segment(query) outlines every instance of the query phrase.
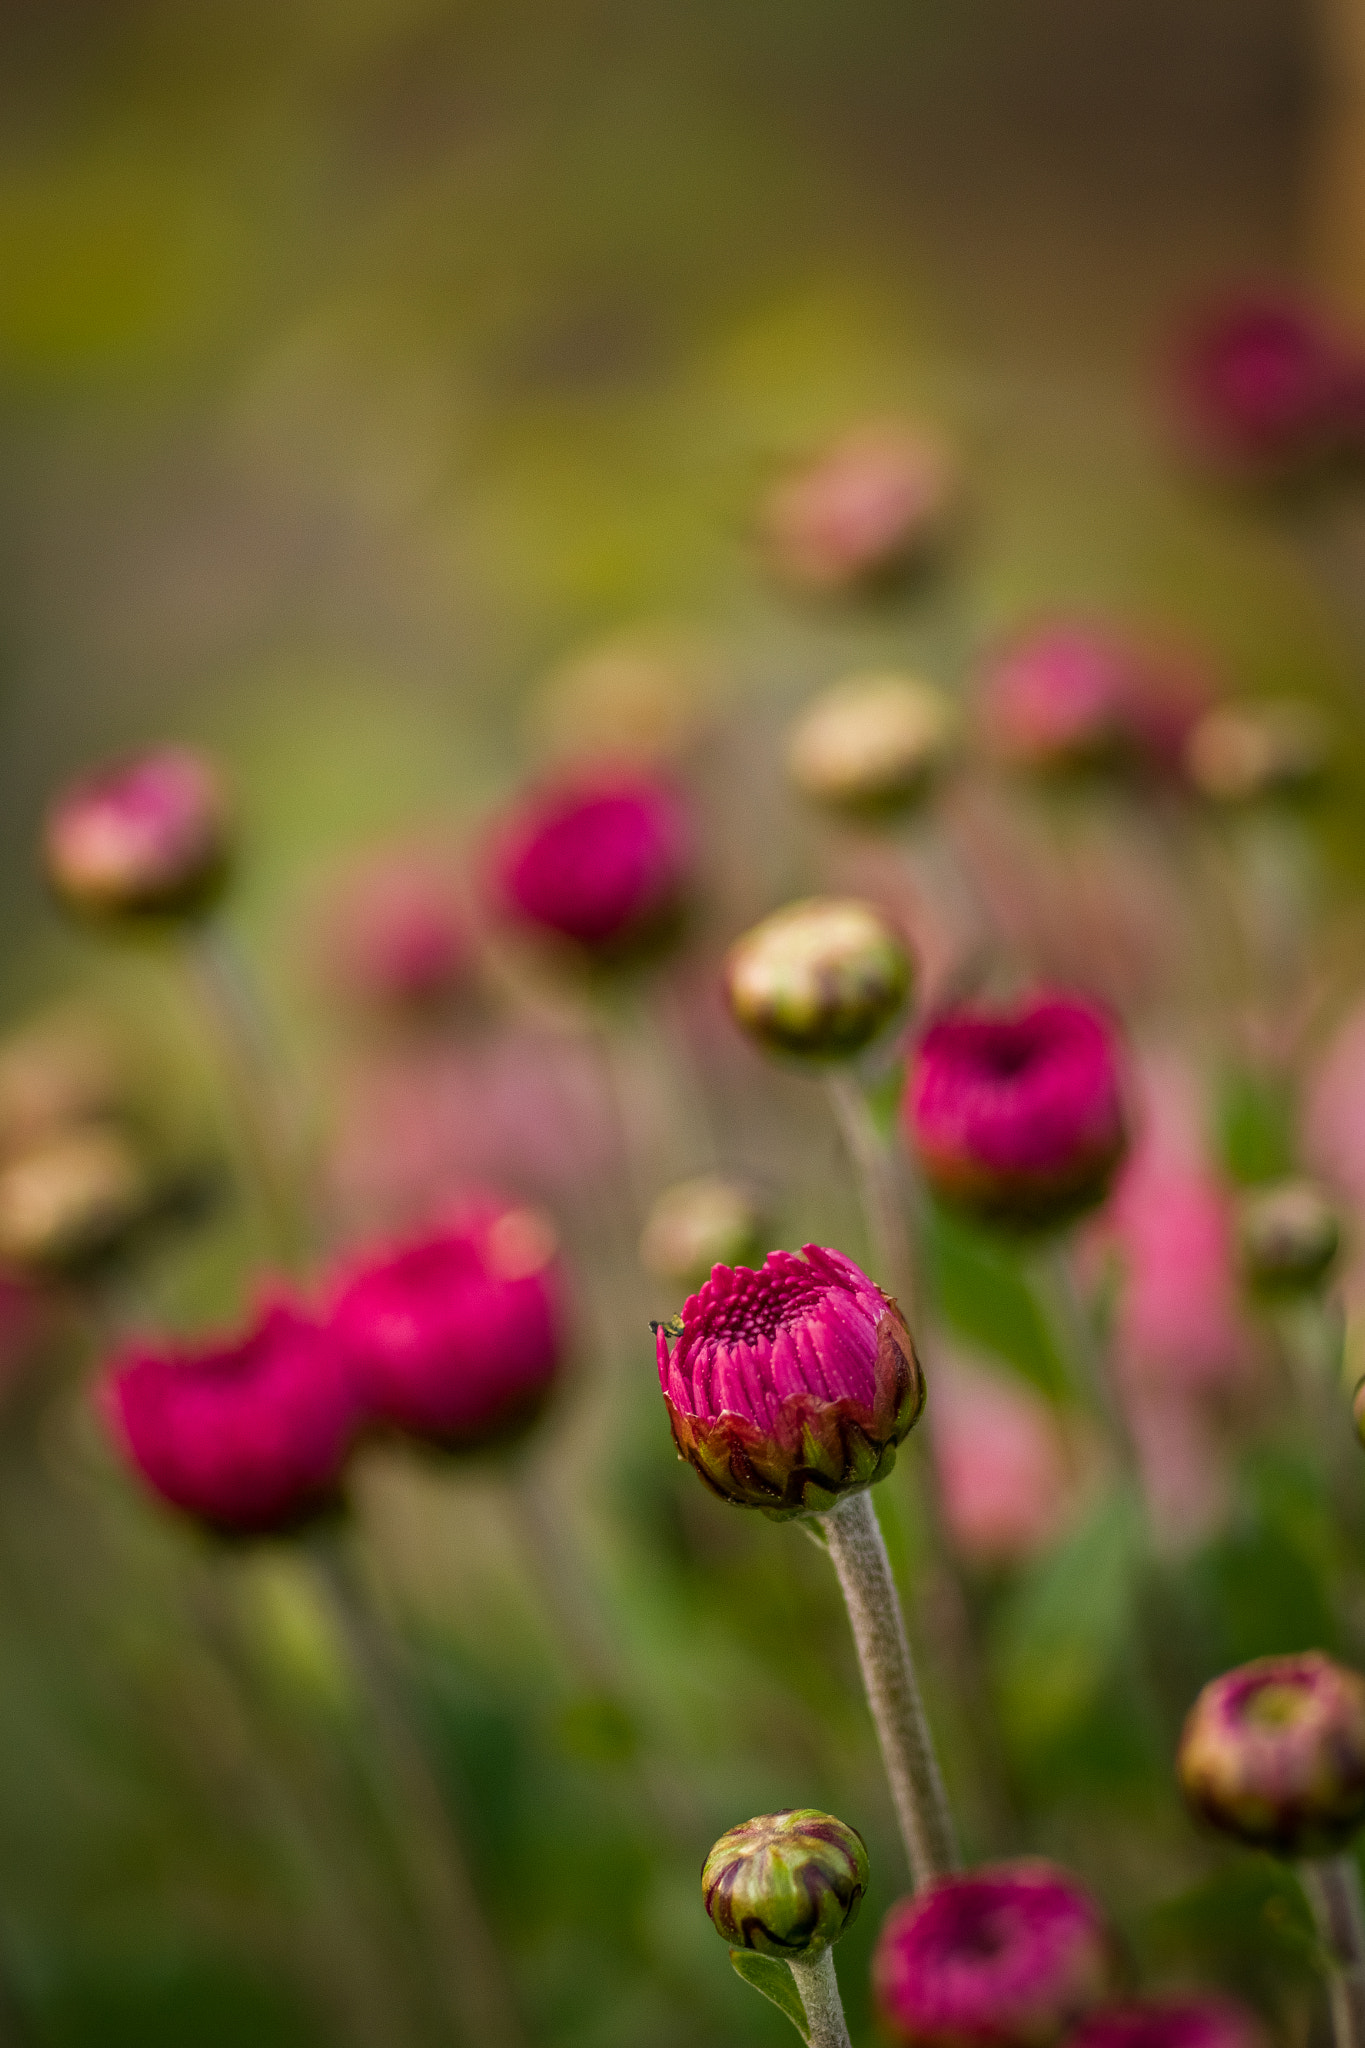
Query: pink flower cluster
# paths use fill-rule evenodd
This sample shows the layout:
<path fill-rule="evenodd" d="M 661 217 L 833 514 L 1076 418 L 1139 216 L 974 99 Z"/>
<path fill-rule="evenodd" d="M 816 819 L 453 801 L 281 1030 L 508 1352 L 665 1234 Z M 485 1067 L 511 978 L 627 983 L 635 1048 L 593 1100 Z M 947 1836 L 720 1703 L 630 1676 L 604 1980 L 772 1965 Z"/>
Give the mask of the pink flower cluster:
<path fill-rule="evenodd" d="M 441 1231 L 365 1258 L 333 1284 L 320 1314 L 297 1301 L 273 1298 L 239 1334 L 198 1346 L 134 1345 L 111 1367 L 103 1389 L 103 1408 L 124 1453 L 150 1487 L 171 1504 L 215 1529 L 243 1534 L 282 1531 L 337 1502 L 349 1453 L 362 1431 L 387 1429 L 452 1450 L 475 1450 L 506 1440 L 535 1415 L 559 1374 L 564 1354 L 563 1289 L 552 1228 L 535 1211 L 482 1198 Z"/>

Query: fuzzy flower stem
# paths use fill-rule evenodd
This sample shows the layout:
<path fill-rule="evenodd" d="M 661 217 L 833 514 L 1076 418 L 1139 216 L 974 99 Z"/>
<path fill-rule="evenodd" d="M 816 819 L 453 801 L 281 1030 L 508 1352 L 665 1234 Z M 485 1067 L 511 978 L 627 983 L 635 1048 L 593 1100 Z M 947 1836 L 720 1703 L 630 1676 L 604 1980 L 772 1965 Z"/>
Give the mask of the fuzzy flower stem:
<path fill-rule="evenodd" d="M 922 1701 L 895 1584 L 870 1491 L 865 1489 L 846 1495 L 819 1520 L 845 1598 L 867 1694 L 915 1888 L 960 1867 L 955 1830 Z"/>
<path fill-rule="evenodd" d="M 806 1955 L 787 1958 L 810 2027 L 809 2040 L 810 2048 L 850 2048 L 850 2041 L 838 1987 L 832 1946 L 827 1944 Z"/>
<path fill-rule="evenodd" d="M 865 1096 L 854 1075 L 842 1066 L 832 1070 L 827 1077 L 827 1092 L 854 1170 L 868 1234 L 882 1284 L 896 1298 L 907 1318 L 913 1314 L 915 1287 L 910 1239 L 896 1183 L 895 1166 L 891 1154 L 876 1127 Z"/>
<path fill-rule="evenodd" d="M 487 1925 L 462 1846 L 420 1739 L 416 1735 L 393 1647 L 358 1579 L 346 1533 L 329 1527 L 319 1530 L 310 1548 L 319 1584 L 366 1702 L 382 1751 L 382 1766 L 389 1782 L 381 1803 L 397 1809 L 411 1883 L 428 1934 L 439 1996 L 454 2038 L 472 2048 L 489 2044 L 520 2048 L 524 2038 L 491 1931 Z"/>
<path fill-rule="evenodd" d="M 1305 1861 L 1299 1866 L 1301 1879 L 1314 1916 L 1321 1942 L 1331 1962 L 1330 1999 L 1335 2048 L 1365 2048 L 1365 1911 L 1358 1868 L 1353 1854 L 1348 1850 L 1337 1855 Z"/>

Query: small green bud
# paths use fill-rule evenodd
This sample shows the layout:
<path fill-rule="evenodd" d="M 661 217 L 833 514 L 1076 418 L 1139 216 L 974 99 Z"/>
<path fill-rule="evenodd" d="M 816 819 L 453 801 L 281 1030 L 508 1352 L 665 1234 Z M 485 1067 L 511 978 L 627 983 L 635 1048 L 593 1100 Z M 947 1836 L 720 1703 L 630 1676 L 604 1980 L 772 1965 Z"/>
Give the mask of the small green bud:
<path fill-rule="evenodd" d="M 728 1831 L 716 1843 L 702 1868 L 703 1903 L 718 1933 L 734 1947 L 789 1959 L 799 1957 L 836 1941 L 855 1920 L 870 1878 L 866 1846 L 857 1831 L 818 1809 L 789 1809 L 755 1818 Z"/>
<path fill-rule="evenodd" d="M 762 1253 L 761 1216 L 746 1186 L 722 1175 L 704 1175 L 675 1184 L 656 1198 L 639 1242 L 641 1262 L 649 1272 L 666 1281 L 691 1288 L 701 1286 L 716 1265 L 752 1264 Z"/>
<path fill-rule="evenodd" d="M 1270 1291 L 1309 1289 L 1323 1278 L 1339 1250 L 1340 1226 L 1336 1211 L 1323 1192 L 1311 1181 L 1294 1179 L 1251 1191 L 1243 1198 L 1238 1215 L 1238 1236 L 1244 1269 L 1254 1286 Z"/>
<path fill-rule="evenodd" d="M 805 711 L 789 734 L 787 768 L 796 789 L 816 803 L 838 810 L 877 812 L 900 808 L 918 798 L 957 745 L 960 723 L 956 707 L 945 693 L 914 675 L 873 672 L 850 676 L 822 693 Z"/>
<path fill-rule="evenodd" d="M 726 961 L 725 984 L 732 1013 L 741 1027 L 768 1049 L 816 1058 L 847 1058 L 861 1051 L 889 1025 L 904 1005 L 912 980 L 911 960 L 902 939 L 874 906 L 856 899 L 810 898 L 791 905 L 763 920 L 735 943 Z"/>

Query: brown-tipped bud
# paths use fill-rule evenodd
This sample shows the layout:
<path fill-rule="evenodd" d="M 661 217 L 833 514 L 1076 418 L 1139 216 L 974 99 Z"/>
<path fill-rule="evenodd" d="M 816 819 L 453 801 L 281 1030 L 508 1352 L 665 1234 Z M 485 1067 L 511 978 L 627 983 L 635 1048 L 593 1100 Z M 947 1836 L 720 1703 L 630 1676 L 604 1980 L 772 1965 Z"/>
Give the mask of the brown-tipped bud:
<path fill-rule="evenodd" d="M 1205 797 L 1220 803 L 1247 802 L 1270 795 L 1304 788 L 1321 777 L 1328 764 L 1332 739 L 1326 720 L 1314 705 L 1293 698 L 1251 704 L 1223 705 L 1210 710 L 1196 723 L 1185 746 L 1185 769 L 1192 784 Z"/>
<path fill-rule="evenodd" d="M 703 1903 L 717 1931 L 733 1947 L 784 1958 L 805 1955 L 837 1941 L 856 1918 L 870 1878 L 867 1849 L 856 1829 L 817 1809 L 789 1809 L 758 1817 L 729 1830 L 715 1844 L 702 1868 Z"/>
<path fill-rule="evenodd" d="M 1315 1182 L 1296 1178 L 1253 1190 L 1242 1199 L 1238 1215 L 1238 1238 L 1244 1271 L 1254 1286 L 1271 1293 L 1309 1289 L 1321 1281 L 1333 1263 L 1340 1245 L 1340 1222 L 1335 1208 Z"/>
<path fill-rule="evenodd" d="M 793 784 L 810 800 L 837 810 L 872 812 L 893 810 L 917 799 L 956 749 L 960 723 L 955 705 L 944 692 L 914 676 L 873 672 L 849 677 L 822 693 L 804 712 L 792 730 L 787 747 L 787 768 Z"/>
<path fill-rule="evenodd" d="M 1181 1788 L 1193 1809 L 1219 1828 L 1248 1843 L 1291 1858 L 1332 1853 L 1349 1841 L 1365 1818 L 1365 1680 L 1319 1652 L 1261 1658 L 1206 1684 L 1188 1715 L 1176 1759 Z"/>
<path fill-rule="evenodd" d="M 203 911 L 214 898 L 225 876 L 229 851 L 227 808 L 220 780 L 208 760 L 186 748 L 163 748 L 94 772 L 71 785 L 53 802 L 44 827 L 44 852 L 48 876 L 58 896 L 74 911 L 102 919 L 184 917 Z"/>
<path fill-rule="evenodd" d="M 902 939 L 872 905 L 855 899 L 811 898 L 791 905 L 760 922 L 734 944 L 726 961 L 725 984 L 731 1011 L 742 1028 L 768 1049 L 819 1059 L 850 1058 L 872 1042 L 903 1009 L 912 982 L 911 960 Z"/>
<path fill-rule="evenodd" d="M 70 1272 L 111 1252 L 149 1213 L 151 1194 L 148 1180 L 131 1148 L 111 1130 L 91 1128 L 57 1134 L 0 1166 L 0 1264 L 19 1271 L 39 1273 Z"/>
<path fill-rule="evenodd" d="M 716 1265 L 748 1264 L 761 1255 L 761 1213 L 745 1185 L 721 1175 L 708 1174 L 681 1182 L 663 1191 L 652 1207 L 640 1241 L 640 1260 L 649 1272 L 673 1284 L 691 1289 L 701 1286 Z"/>

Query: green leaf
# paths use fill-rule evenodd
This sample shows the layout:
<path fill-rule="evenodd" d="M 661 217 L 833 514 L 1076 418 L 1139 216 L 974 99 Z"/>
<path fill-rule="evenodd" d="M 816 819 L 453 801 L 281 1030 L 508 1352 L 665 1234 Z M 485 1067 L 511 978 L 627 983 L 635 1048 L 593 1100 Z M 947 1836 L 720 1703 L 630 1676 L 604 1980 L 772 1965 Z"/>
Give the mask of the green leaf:
<path fill-rule="evenodd" d="M 730 1948 L 730 1960 L 737 1974 L 783 2012 L 789 2018 L 805 2040 L 809 2042 L 809 2024 L 793 1977 L 786 1963 L 775 1957 L 737 1948 Z"/>

